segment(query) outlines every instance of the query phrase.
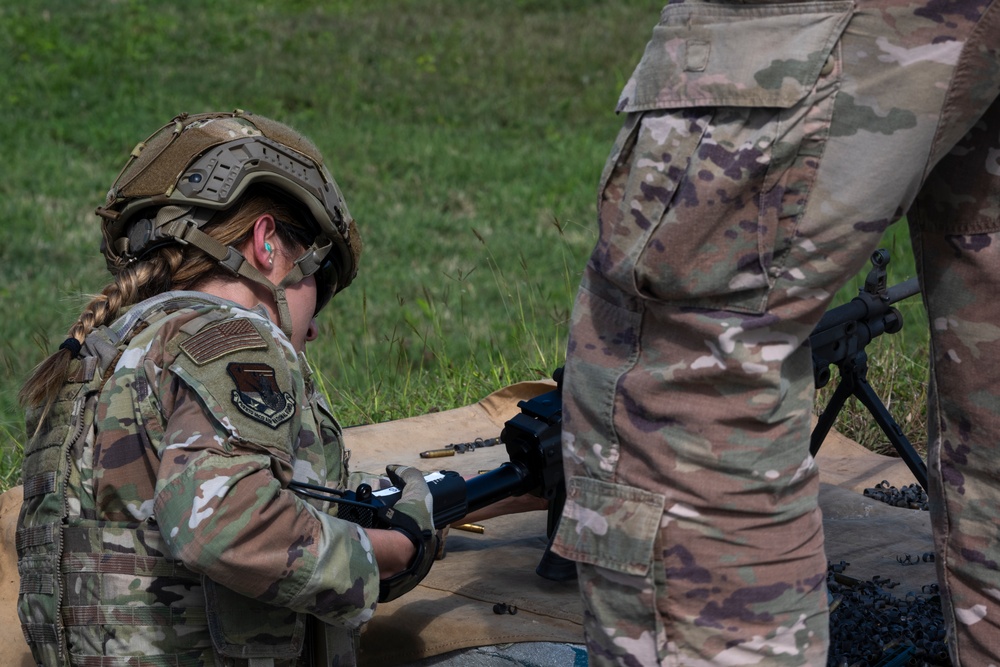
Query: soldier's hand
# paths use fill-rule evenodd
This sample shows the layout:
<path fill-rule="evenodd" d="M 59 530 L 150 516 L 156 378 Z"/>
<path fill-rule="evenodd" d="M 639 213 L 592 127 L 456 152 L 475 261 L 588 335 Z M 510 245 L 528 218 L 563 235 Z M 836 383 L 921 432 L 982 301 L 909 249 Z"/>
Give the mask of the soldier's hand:
<path fill-rule="evenodd" d="M 433 523 L 433 498 L 421 472 L 414 467 L 391 465 L 386 468 L 389 478 L 402 492 L 400 498 L 393 506 L 380 509 L 379 516 L 391 529 L 404 534 L 413 544 L 416 549 L 416 556 L 405 570 L 381 582 L 379 600 L 383 602 L 395 599 L 413 589 L 428 573 L 437 552 L 439 539 Z"/>

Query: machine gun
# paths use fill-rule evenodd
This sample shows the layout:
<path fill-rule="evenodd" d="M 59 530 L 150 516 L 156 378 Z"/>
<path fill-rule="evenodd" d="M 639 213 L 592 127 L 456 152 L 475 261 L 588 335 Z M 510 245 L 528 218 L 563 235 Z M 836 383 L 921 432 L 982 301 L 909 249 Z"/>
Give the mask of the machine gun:
<path fill-rule="evenodd" d="M 551 547 L 565 500 L 565 490 L 561 452 L 561 368 L 553 374 L 557 384 L 555 389 L 517 404 L 521 411 L 505 423 L 500 438 L 505 445 L 510 460 L 492 470 L 468 479 L 453 471 L 443 471 L 426 474 L 425 478 L 434 500 L 434 525 L 439 529 L 459 520 L 468 514 L 505 498 L 530 492 L 548 500 L 547 535 L 549 543 L 536 570 L 540 576 L 555 581 L 567 581 L 576 577 L 575 563 L 552 552 Z M 367 484 L 361 484 L 355 491 L 341 491 L 293 481 L 289 488 L 302 495 L 336 503 L 339 517 L 366 527 L 380 527 L 377 515 L 378 508 L 392 505 L 402 492 L 394 487 L 375 491 Z"/>
<path fill-rule="evenodd" d="M 893 304 L 920 292 L 916 277 L 887 288 L 887 267 L 890 261 L 889 251 L 880 248 L 871 255 L 872 268 L 867 275 L 864 287 L 850 302 L 826 312 L 810 335 L 816 389 L 826 386 L 831 378 L 830 366 L 837 366 L 840 372 L 840 381 L 825 409 L 820 415 L 811 436 L 810 453 L 815 456 L 848 397 L 854 396 L 866 407 L 921 486 L 927 490 L 927 467 L 867 380 L 868 358 L 865 348 L 873 339 L 884 333 L 896 333 L 903 327 L 902 317 Z"/>

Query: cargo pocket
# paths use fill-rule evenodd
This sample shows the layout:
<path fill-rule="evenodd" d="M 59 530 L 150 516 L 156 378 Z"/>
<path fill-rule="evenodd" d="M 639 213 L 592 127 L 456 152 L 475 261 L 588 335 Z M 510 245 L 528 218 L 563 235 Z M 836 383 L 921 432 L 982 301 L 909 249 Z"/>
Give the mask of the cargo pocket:
<path fill-rule="evenodd" d="M 646 577 L 653 559 L 653 547 L 665 504 L 665 496 L 633 487 L 582 477 L 572 477 L 567 482 L 567 497 L 554 545 L 560 554 L 575 561 L 591 564 L 625 574 Z"/>
<path fill-rule="evenodd" d="M 629 114 L 602 178 L 600 201 L 601 234 L 593 258 L 593 267 L 626 292 L 680 306 L 719 308 L 755 313 L 763 311 L 806 206 L 825 143 L 840 75 L 837 45 L 853 11 L 853 1 L 749 5 L 686 3 L 666 7 L 640 62 L 622 94 L 618 109 Z"/>
<path fill-rule="evenodd" d="M 656 637 L 663 637 L 663 622 L 657 610 L 657 600 L 665 594 L 665 574 L 661 561 L 654 552 L 656 540 L 665 502 L 665 496 L 634 488 L 584 477 L 572 477 L 567 480 L 567 499 L 553 546 L 555 552 L 578 563 L 581 590 L 586 591 L 586 604 L 591 618 L 587 632 L 593 635 L 615 627 L 624 618 L 639 629 L 654 629 Z"/>

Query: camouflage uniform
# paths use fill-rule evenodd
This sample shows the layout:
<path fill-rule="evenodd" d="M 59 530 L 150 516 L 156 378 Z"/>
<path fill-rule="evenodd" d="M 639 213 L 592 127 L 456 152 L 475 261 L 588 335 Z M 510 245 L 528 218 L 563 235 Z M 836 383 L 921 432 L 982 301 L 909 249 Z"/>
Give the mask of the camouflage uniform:
<path fill-rule="evenodd" d="M 827 659 L 828 617 L 817 467 L 807 452 L 814 393 L 808 336 L 838 288 L 862 268 L 888 226 L 909 212 L 919 273 L 932 324 L 931 479 L 939 567 L 956 664 L 986 665 L 998 662 L 1000 611 L 1000 550 L 995 529 L 1000 503 L 996 458 L 1000 409 L 1000 308 L 994 299 L 1000 279 L 1000 132 L 1000 4 L 976 0 L 883 0 L 727 3 L 676 1 L 665 8 L 642 60 L 624 89 L 618 109 L 628 114 L 603 173 L 599 191 L 599 237 L 575 303 L 565 378 L 564 452 L 569 492 L 556 550 L 578 561 L 590 660 L 596 665 L 823 665 Z"/>
<path fill-rule="evenodd" d="M 22 590 L 19 608 L 25 632 L 40 663 L 81 665 L 352 664 L 357 629 L 372 616 L 378 595 L 378 571 L 366 533 L 356 525 L 333 518 L 321 501 L 304 501 L 285 488 L 291 480 L 341 487 L 349 481 L 340 429 L 313 386 L 307 365 L 262 309 L 250 311 L 202 294 L 175 292 L 139 305 L 115 324 L 92 332 L 64 390 L 28 445 L 24 466 L 26 498 L 18 535 Z M 54 568 L 54 577 L 47 581 L 45 567 Z"/>

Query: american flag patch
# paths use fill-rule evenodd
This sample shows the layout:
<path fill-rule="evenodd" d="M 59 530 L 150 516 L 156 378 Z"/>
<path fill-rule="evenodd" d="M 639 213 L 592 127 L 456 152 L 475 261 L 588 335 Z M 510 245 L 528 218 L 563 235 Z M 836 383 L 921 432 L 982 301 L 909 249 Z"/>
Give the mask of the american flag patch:
<path fill-rule="evenodd" d="M 225 321 L 211 325 L 190 338 L 180 345 L 181 350 L 185 353 L 198 365 L 202 365 L 237 351 L 255 349 L 265 349 L 267 345 L 263 338 L 250 322 L 244 318 Z"/>

